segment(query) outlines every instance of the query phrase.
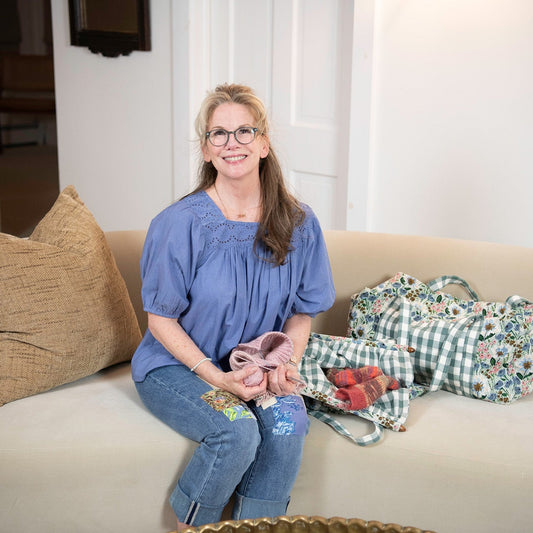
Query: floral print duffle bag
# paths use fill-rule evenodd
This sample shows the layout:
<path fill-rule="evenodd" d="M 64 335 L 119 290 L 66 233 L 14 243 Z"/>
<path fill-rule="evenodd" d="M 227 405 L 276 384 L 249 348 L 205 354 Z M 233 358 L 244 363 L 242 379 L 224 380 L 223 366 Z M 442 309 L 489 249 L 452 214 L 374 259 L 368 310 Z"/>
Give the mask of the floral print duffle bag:
<path fill-rule="evenodd" d="M 519 296 L 511 296 L 503 303 L 481 302 L 466 281 L 456 276 L 443 276 L 426 283 L 404 273 L 398 274 L 374 288 L 368 288 L 352 296 L 347 336 L 357 339 L 381 340 L 388 339 L 413 348 L 412 359 L 415 382 L 430 391 L 441 389 L 459 394 L 502 404 L 508 404 L 531 392 L 533 388 L 533 304 Z M 470 295 L 471 299 L 461 299 L 442 291 L 449 284 L 460 284 Z"/>

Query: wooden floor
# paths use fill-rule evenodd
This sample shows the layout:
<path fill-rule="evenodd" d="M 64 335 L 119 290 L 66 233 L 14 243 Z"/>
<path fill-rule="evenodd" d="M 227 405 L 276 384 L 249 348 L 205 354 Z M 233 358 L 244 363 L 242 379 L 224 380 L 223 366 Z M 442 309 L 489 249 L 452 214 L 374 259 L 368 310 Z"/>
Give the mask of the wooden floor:
<path fill-rule="evenodd" d="M 24 146 L 5 148 L 0 155 L 0 231 L 21 237 L 25 237 L 30 234 L 36 225 L 52 206 L 59 193 L 59 186 L 57 146 Z"/>

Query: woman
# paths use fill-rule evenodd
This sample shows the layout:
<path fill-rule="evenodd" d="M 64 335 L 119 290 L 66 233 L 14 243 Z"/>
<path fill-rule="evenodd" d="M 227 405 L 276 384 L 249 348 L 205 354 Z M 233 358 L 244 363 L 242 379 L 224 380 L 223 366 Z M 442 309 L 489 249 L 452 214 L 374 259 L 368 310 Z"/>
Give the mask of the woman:
<path fill-rule="evenodd" d="M 299 376 L 297 368 L 309 338 L 311 318 L 333 305 L 334 292 L 328 258 L 319 224 L 311 210 L 287 193 L 280 167 L 269 141 L 265 107 L 248 86 L 222 85 L 206 96 L 195 124 L 203 157 L 197 190 L 161 212 L 150 224 L 141 261 L 143 303 L 148 315 L 148 330 L 132 361 L 133 378 L 143 402 L 155 415 L 183 435 L 200 443 L 169 499 L 178 520 L 178 529 L 219 521 L 222 511 L 235 491 L 234 519 L 284 515 L 289 502 L 289 495 L 299 468 L 308 421 L 302 398 L 295 393 Z M 251 342 L 268 332 L 281 332 L 292 340 L 293 352 L 290 360 L 265 373 L 259 384 L 248 386 L 243 382 L 258 369 L 252 365 L 235 371 L 230 368 L 229 355 L 238 344 Z M 259 407 L 253 400 L 268 392 L 276 397 Z"/>

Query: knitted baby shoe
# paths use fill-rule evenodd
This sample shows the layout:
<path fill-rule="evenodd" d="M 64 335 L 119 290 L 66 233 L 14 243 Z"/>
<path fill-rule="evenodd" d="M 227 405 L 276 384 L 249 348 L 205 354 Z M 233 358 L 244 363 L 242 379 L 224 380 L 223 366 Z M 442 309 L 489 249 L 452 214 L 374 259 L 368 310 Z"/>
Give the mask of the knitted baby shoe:
<path fill-rule="evenodd" d="M 342 369 L 332 368 L 327 371 L 326 375 L 328 380 L 338 387 L 344 387 L 359 384 L 384 374 L 379 367 L 373 366 L 364 366 L 359 368 L 346 368 Z"/>
<path fill-rule="evenodd" d="M 393 378 L 385 375 L 381 375 L 359 384 L 349 386 L 340 388 L 335 392 L 335 397 L 346 402 L 346 409 L 356 411 L 369 406 L 389 390 L 395 390 L 399 388 L 399 383 Z"/>

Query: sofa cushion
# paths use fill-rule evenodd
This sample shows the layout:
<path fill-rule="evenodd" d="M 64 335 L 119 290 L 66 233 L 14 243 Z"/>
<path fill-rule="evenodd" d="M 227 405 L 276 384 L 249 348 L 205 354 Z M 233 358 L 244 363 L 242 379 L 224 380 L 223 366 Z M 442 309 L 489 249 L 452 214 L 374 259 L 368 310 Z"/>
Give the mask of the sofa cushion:
<path fill-rule="evenodd" d="M 103 233 L 90 212 L 80 199 L 73 186 L 65 189 L 27 240 L 0 233 L 0 405 L 88 376 L 105 367 L 130 359 L 141 338 L 140 329 L 127 290 Z"/>

